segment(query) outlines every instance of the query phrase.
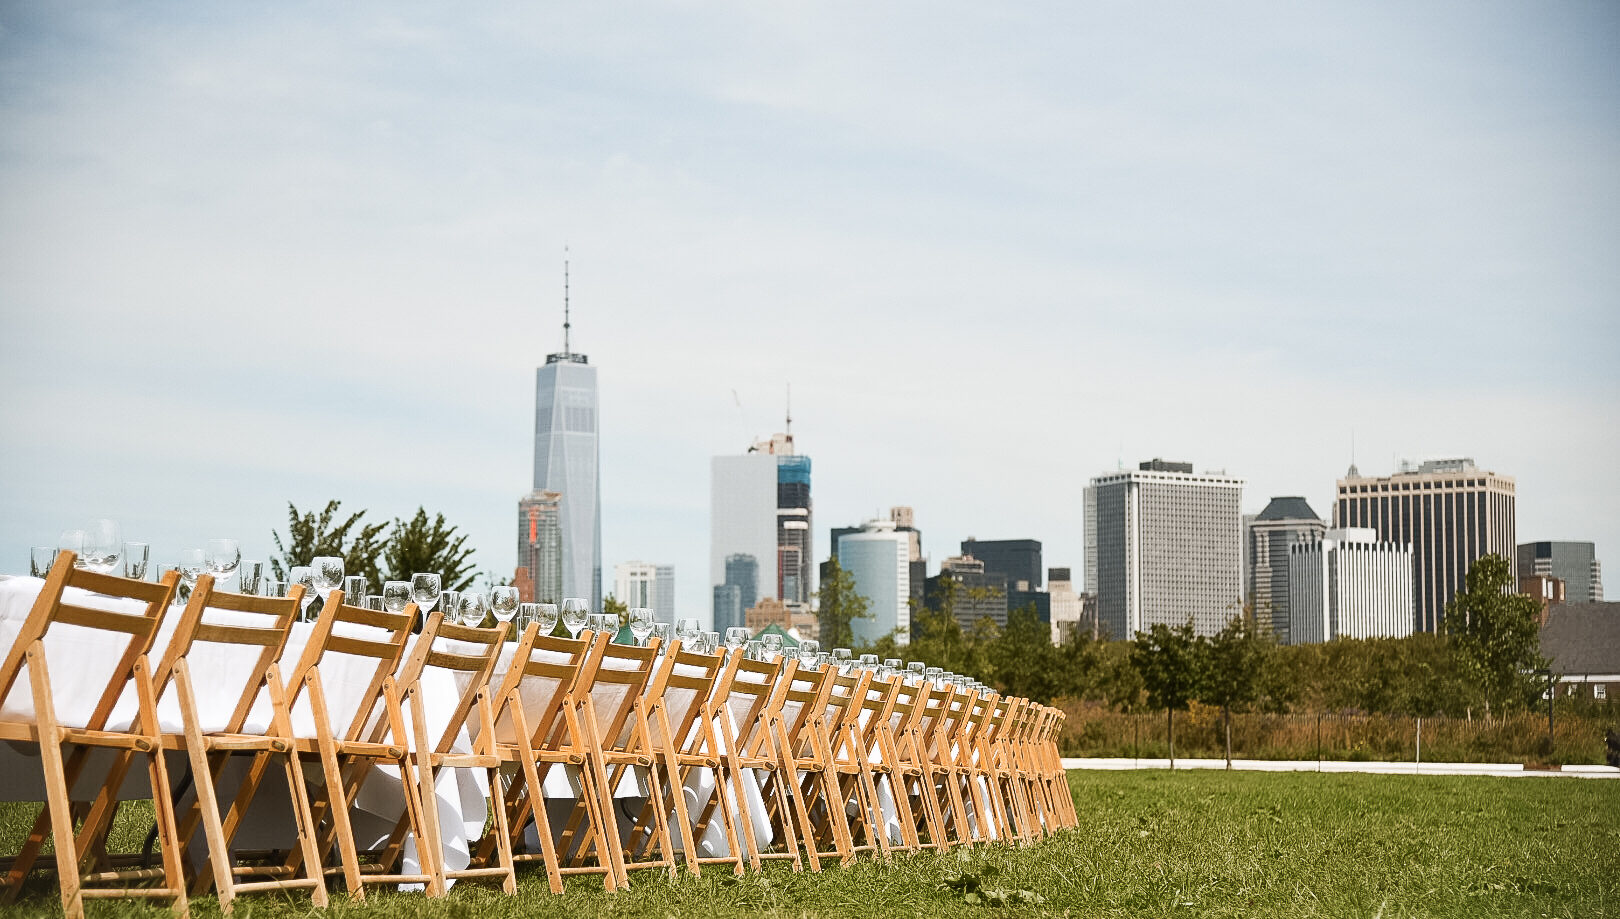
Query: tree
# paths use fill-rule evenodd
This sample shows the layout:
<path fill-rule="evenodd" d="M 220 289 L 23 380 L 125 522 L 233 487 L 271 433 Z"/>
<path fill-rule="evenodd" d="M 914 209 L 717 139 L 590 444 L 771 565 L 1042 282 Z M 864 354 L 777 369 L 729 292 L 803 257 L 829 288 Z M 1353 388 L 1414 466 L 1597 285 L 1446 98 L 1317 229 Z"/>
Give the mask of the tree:
<path fill-rule="evenodd" d="M 1043 704 L 1049 703 L 1060 694 L 1064 675 L 1061 656 L 1051 643 L 1049 625 L 1039 619 L 1034 604 L 1009 612 L 1007 625 L 990 645 L 987 655 L 994 680 L 1007 695 L 1025 697 Z"/>
<path fill-rule="evenodd" d="M 1534 671 L 1547 667 L 1539 652 L 1539 606 L 1534 598 L 1512 592 L 1513 572 L 1507 560 L 1493 553 L 1476 560 L 1466 575 L 1465 586 L 1447 606 L 1445 625 L 1460 666 L 1483 700 L 1487 716 L 1493 703 L 1500 708 L 1532 702 L 1544 688 Z"/>
<path fill-rule="evenodd" d="M 472 585 L 477 575 L 471 560 L 473 549 L 466 546 L 467 534 L 457 534 L 455 526 L 447 525 L 443 513 L 437 514 L 430 524 L 426 510 L 420 508 L 409 522 L 395 518 L 383 555 L 388 580 L 409 580 L 415 572 L 440 573 L 442 589 L 461 591 Z"/>
<path fill-rule="evenodd" d="M 1150 630 L 1138 633 L 1133 643 L 1130 656 L 1131 662 L 1140 675 L 1151 707 L 1167 710 L 1171 768 L 1174 769 L 1174 710 L 1187 708 L 1189 702 L 1197 696 L 1204 669 L 1204 643 L 1194 635 L 1191 621 L 1179 627 L 1173 628 L 1161 623 L 1153 625 Z"/>
<path fill-rule="evenodd" d="M 613 594 L 609 593 L 604 599 L 602 612 L 605 614 L 610 614 L 623 618 L 628 612 L 628 608 L 627 604 L 617 599 Z"/>
<path fill-rule="evenodd" d="M 379 538 L 389 524 L 363 524 L 364 510 L 355 513 L 336 523 L 341 501 L 331 500 L 320 513 L 310 512 L 301 514 L 292 503 L 288 504 L 289 517 L 288 538 L 284 541 L 280 534 L 272 531 L 278 554 L 271 559 L 271 566 L 277 580 L 286 581 L 291 567 L 309 564 L 313 558 L 321 556 L 340 556 L 344 558 L 344 570 L 347 575 L 364 575 L 372 586 L 380 590 L 382 582 L 377 562 L 383 553 L 384 541 Z"/>
<path fill-rule="evenodd" d="M 1231 709 L 1246 707 L 1258 700 L 1263 688 L 1263 676 L 1269 669 L 1272 645 L 1268 630 L 1263 634 L 1250 617 L 1241 615 L 1233 618 L 1207 645 L 1207 668 L 1198 695 L 1201 701 L 1221 707 L 1224 721 L 1226 769 L 1231 769 Z"/>
<path fill-rule="evenodd" d="M 852 575 L 840 566 L 834 557 L 829 562 L 817 595 L 819 600 L 818 613 L 820 644 L 827 649 L 854 647 L 852 623 L 857 619 L 868 618 L 869 600 L 857 591 Z"/>

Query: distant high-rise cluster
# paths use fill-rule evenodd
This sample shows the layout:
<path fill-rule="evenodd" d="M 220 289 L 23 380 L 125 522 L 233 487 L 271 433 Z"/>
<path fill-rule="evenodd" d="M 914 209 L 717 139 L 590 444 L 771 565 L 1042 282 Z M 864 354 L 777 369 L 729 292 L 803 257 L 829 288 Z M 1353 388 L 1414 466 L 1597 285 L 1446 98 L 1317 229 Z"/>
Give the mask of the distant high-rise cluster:
<path fill-rule="evenodd" d="M 1566 602 L 1585 603 L 1603 602 L 1603 593 L 1600 564 L 1596 556 L 1594 544 L 1590 542 L 1540 541 L 1517 545 L 1516 569 L 1518 578 L 1545 577 L 1563 581 L 1563 594 Z"/>
<path fill-rule="evenodd" d="M 1290 616 L 1289 582 L 1290 576 L 1290 551 L 1295 545 L 1311 543 L 1320 538 L 1327 524 L 1319 519 L 1303 497 L 1274 497 L 1259 515 L 1245 518 L 1244 558 L 1245 592 L 1250 608 L 1259 621 L 1267 624 L 1281 642 L 1289 642 Z"/>
<path fill-rule="evenodd" d="M 671 621 L 675 618 L 674 593 L 674 566 L 637 561 L 623 562 L 615 566 L 614 596 L 628 608 L 649 608 L 654 610 L 660 620 Z"/>

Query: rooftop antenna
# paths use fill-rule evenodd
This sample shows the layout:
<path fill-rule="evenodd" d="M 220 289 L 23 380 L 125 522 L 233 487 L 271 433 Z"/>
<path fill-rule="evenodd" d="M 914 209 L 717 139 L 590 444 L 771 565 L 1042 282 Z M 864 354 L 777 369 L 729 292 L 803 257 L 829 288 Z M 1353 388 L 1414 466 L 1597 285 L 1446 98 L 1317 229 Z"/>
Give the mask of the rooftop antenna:
<path fill-rule="evenodd" d="M 565 313 L 564 330 L 565 334 L 564 355 L 571 355 L 570 336 L 571 325 L 570 318 L 569 262 L 568 253 L 568 248 L 565 244 L 565 258 L 564 267 L 565 271 L 564 284 L 564 299 Z"/>
<path fill-rule="evenodd" d="M 785 422 L 785 434 L 791 438 L 791 383 L 787 383 L 787 390 L 786 415 Z"/>

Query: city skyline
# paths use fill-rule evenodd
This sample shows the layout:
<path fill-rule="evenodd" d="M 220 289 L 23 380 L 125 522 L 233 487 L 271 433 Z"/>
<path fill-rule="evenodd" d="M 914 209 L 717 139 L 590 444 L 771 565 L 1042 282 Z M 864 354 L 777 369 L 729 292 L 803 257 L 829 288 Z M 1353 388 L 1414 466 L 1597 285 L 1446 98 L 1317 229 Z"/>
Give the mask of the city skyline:
<path fill-rule="evenodd" d="M 564 246 L 572 259 L 574 345 L 599 364 L 603 566 L 645 558 L 676 565 L 680 610 L 707 609 L 708 461 L 778 430 L 791 384 L 795 436 L 817 463 L 813 561 L 828 556 L 828 528 L 915 506 L 934 566 L 963 539 L 1039 538 L 1047 564 L 1082 571 L 1081 488 L 1096 473 L 1154 456 L 1187 457 L 1246 479 L 1245 514 L 1289 494 L 1324 512 L 1352 459 L 1370 476 L 1395 472 L 1399 461 L 1466 455 L 1516 480 L 1518 541 L 1589 541 L 1615 571 L 1620 495 L 1600 458 L 1618 452 L 1620 233 L 1620 65 L 1609 48 L 1620 10 L 1575 5 L 1175 9 L 1038 6 L 911 13 L 878 4 L 845 11 L 650 8 L 634 22 L 609 22 L 602 11 L 502 9 L 421 14 L 364 4 L 231 9 L 11 6 L 0 14 L 0 303 L 14 348 L 0 369 L 0 550 L 15 573 L 30 546 L 103 514 L 153 544 L 154 563 L 214 535 L 238 536 L 248 557 L 267 558 L 290 501 L 307 511 L 335 498 L 382 521 L 427 508 L 468 533 L 481 571 L 513 571 L 513 505 L 530 479 L 534 367 L 557 348 Z"/>

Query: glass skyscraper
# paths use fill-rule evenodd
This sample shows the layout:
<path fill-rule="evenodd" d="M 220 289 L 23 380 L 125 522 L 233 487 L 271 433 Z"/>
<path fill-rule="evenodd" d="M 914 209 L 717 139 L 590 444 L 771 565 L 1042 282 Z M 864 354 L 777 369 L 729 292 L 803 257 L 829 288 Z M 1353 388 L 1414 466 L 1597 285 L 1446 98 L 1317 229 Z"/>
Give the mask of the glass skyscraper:
<path fill-rule="evenodd" d="M 744 455 L 713 457 L 711 464 L 711 586 L 748 588 L 739 575 L 733 559 L 746 555 L 755 567 L 751 589 L 739 590 L 743 611 L 765 596 L 782 600 L 792 610 L 806 610 L 814 591 L 811 569 L 811 458 L 796 454 L 791 434 L 775 434 L 771 439 L 754 444 Z M 730 594 L 716 590 L 713 623 L 717 628 L 732 615 Z"/>
<path fill-rule="evenodd" d="M 565 344 L 565 351 L 548 355 L 545 365 L 537 370 L 535 422 L 534 489 L 558 492 L 562 541 L 562 592 L 565 597 L 589 598 L 594 611 L 602 605 L 598 412 L 596 368 L 589 366 L 586 355 L 570 352 Z"/>

